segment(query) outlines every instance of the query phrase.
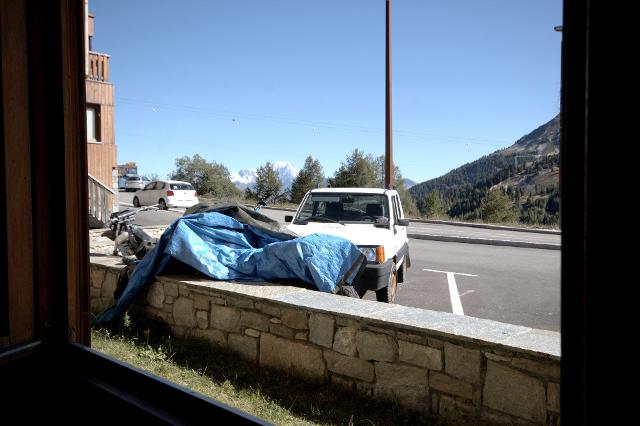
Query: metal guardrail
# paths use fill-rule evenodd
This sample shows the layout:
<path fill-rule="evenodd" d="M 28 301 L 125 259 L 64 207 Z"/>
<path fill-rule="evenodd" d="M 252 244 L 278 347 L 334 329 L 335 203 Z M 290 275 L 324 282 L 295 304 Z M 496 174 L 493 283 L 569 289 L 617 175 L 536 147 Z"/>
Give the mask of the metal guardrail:
<path fill-rule="evenodd" d="M 108 222 L 112 209 L 110 196 L 114 195 L 115 191 L 101 183 L 98 179 L 89 174 L 88 177 L 88 194 L 89 216 L 105 224 Z"/>

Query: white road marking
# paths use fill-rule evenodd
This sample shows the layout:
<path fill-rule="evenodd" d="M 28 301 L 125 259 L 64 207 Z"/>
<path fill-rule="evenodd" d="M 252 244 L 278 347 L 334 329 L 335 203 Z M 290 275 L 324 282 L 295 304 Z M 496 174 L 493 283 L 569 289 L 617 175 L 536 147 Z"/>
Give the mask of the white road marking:
<path fill-rule="evenodd" d="M 477 275 L 462 273 L 453 272 L 449 271 L 444 271 L 429 269 L 422 269 L 425 271 L 435 272 L 448 274 L 449 273 L 457 275 L 460 275 L 473 277 L 477 277 Z"/>
<path fill-rule="evenodd" d="M 453 273 L 447 273 L 447 278 L 449 289 L 450 296 L 452 307 L 452 313 L 459 315 L 464 315 L 464 314 L 454 275 Z"/>
<path fill-rule="evenodd" d="M 422 269 L 426 271 L 446 274 L 449 290 L 452 309 L 453 314 L 460 315 L 464 315 L 460 297 L 455 279 L 455 275 L 460 275 L 473 277 L 477 277 L 477 275 L 471 274 L 451 272 L 449 271 L 444 271 L 429 269 Z M 462 294 L 467 294 L 475 290 L 470 290 Z"/>

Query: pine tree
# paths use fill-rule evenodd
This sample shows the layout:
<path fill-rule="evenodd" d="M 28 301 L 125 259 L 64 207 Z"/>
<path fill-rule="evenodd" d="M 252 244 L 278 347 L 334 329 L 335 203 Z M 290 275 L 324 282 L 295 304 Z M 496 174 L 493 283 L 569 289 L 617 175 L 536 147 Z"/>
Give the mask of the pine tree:
<path fill-rule="evenodd" d="M 282 184 L 278 175 L 272 163 L 268 162 L 263 166 L 259 167 L 256 174 L 256 180 L 254 189 L 251 193 L 259 200 L 264 200 L 266 201 L 279 194 L 282 188 Z"/>
<path fill-rule="evenodd" d="M 341 165 L 339 169 L 335 172 L 334 177 L 328 179 L 329 183 L 331 187 L 376 187 L 377 174 L 375 164 L 375 159 L 370 155 L 367 156 L 356 148 Z"/>
<path fill-rule="evenodd" d="M 322 183 L 324 179 L 324 174 L 323 169 L 319 161 L 311 156 L 308 156 L 305 161 L 304 166 L 292 183 L 291 188 L 291 201 L 295 203 L 299 203 L 307 192 L 311 189 L 319 187 Z"/>
<path fill-rule="evenodd" d="M 440 192 L 436 190 L 431 192 L 425 197 L 423 205 L 423 211 L 428 218 L 441 218 L 445 215 L 444 206 L 443 208 Z"/>
<path fill-rule="evenodd" d="M 502 188 L 497 188 L 497 189 L 490 191 L 480 204 L 480 216 L 484 222 L 493 223 L 507 223 L 517 221 L 520 215 L 519 210 L 511 201 Z"/>

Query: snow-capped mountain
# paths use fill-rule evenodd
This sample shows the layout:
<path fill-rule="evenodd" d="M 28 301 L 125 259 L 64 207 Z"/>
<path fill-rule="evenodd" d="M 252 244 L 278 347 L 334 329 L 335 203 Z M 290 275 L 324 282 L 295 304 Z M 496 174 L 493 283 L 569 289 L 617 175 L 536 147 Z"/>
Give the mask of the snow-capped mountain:
<path fill-rule="evenodd" d="M 274 164 L 274 168 L 277 172 L 281 182 L 283 191 L 290 189 L 291 185 L 293 181 L 298 175 L 300 170 L 295 167 L 290 163 L 283 161 L 276 161 Z"/>
<path fill-rule="evenodd" d="M 254 184 L 256 179 L 257 171 L 256 169 L 243 169 L 237 172 L 230 172 L 230 179 L 239 189 L 243 190 L 249 186 Z"/>
<path fill-rule="evenodd" d="M 289 162 L 281 161 L 275 161 L 273 165 L 281 181 L 283 191 L 290 189 L 293 180 L 297 177 L 299 170 Z M 244 190 L 245 188 L 253 186 L 255 183 L 257 173 L 257 169 L 252 168 L 250 169 L 243 169 L 237 172 L 230 172 L 230 179 L 239 189 Z"/>

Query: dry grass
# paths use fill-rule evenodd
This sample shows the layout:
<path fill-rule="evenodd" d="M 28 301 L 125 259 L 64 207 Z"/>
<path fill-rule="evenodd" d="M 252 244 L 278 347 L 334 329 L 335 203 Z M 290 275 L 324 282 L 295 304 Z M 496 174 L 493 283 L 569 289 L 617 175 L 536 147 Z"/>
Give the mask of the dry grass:
<path fill-rule="evenodd" d="M 133 319 L 126 316 L 119 325 L 92 331 L 92 347 L 101 352 L 229 405 L 269 422 L 280 425 L 395 425 L 405 424 L 418 425 L 435 425 L 441 423 L 417 413 L 404 410 L 395 403 L 376 401 L 342 389 L 325 385 L 313 385 L 283 374 L 260 368 L 254 364 L 243 361 L 233 354 L 213 346 L 206 340 L 194 338 L 173 338 L 164 324 L 142 319 Z"/>

